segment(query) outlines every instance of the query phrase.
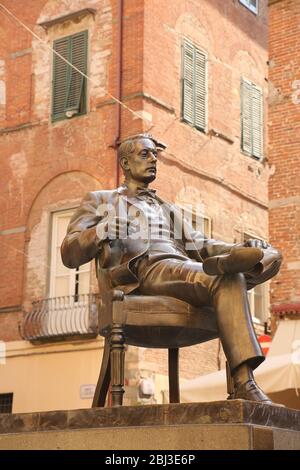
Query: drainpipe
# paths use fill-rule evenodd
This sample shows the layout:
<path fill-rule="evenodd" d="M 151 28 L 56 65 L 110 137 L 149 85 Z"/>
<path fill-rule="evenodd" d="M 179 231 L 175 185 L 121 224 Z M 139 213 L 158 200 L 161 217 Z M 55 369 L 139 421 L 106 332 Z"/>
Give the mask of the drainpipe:
<path fill-rule="evenodd" d="M 117 82 L 116 97 L 120 102 L 122 98 L 122 60 L 123 38 L 123 10 L 124 4 L 123 0 L 118 0 L 117 21 L 117 75 Z M 115 167 L 116 175 L 116 182 L 117 188 L 119 185 L 120 171 L 117 153 L 118 144 L 120 140 L 121 134 L 121 106 L 117 101 L 116 106 L 116 133 L 115 137 L 114 146 L 116 150 L 116 163 Z"/>
<path fill-rule="evenodd" d="M 117 77 L 116 98 L 121 102 L 122 94 L 122 60 L 123 38 L 123 0 L 118 0 L 117 13 L 117 56 L 116 54 L 117 68 L 116 66 L 117 71 L 116 75 Z M 119 185 L 120 175 L 120 170 L 117 152 L 118 146 L 120 140 L 121 134 L 121 107 L 120 103 L 116 102 L 116 132 L 113 146 L 116 151 L 115 161 L 116 187 L 120 186 Z M 110 383 L 108 393 L 108 406 L 112 406 L 111 384 Z"/>

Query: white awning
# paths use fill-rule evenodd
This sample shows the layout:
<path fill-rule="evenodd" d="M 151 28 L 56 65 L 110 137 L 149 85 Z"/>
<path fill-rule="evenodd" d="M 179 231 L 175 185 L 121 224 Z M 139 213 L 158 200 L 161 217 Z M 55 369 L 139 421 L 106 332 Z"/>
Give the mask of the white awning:
<path fill-rule="evenodd" d="M 255 378 L 260 387 L 275 401 L 280 402 L 292 407 L 298 407 L 300 404 L 300 320 L 281 321 L 274 337 L 267 359 L 255 370 Z M 184 382 L 181 386 L 181 402 L 199 402 L 223 400 L 227 398 L 226 379 L 226 374 L 225 369 L 205 376 L 203 376 Z M 294 400 L 284 398 L 284 391 L 288 392 L 286 396 L 294 397 Z"/>
<path fill-rule="evenodd" d="M 270 358 L 271 357 L 290 353 L 294 355 L 294 361 L 297 362 L 297 352 L 299 355 L 299 364 L 300 362 L 300 320 L 284 320 L 280 321 L 274 337 L 271 343 L 270 349 L 267 357 Z"/>

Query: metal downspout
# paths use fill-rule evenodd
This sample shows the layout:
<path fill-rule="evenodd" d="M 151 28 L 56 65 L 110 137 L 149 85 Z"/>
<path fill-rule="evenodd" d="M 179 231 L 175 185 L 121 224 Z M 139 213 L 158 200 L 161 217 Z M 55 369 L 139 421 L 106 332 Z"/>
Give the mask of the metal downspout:
<path fill-rule="evenodd" d="M 122 95 L 122 66 L 123 34 L 123 12 L 124 4 L 123 0 L 118 0 L 117 23 L 117 85 L 116 96 L 119 101 L 121 101 Z M 120 170 L 117 153 L 118 144 L 119 144 L 121 136 L 121 105 L 117 101 L 116 106 L 116 134 L 114 144 L 116 151 L 116 162 L 115 166 L 116 176 L 116 186 L 119 187 L 120 174 Z"/>

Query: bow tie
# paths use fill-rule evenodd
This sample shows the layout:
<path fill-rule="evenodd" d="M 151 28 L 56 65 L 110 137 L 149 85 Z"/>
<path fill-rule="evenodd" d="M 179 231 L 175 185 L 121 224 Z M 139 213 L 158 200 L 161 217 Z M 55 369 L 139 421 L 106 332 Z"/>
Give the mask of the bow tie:
<path fill-rule="evenodd" d="M 143 196 L 150 197 L 155 199 L 156 197 L 156 190 L 151 189 L 147 188 L 137 188 L 136 196 Z"/>
<path fill-rule="evenodd" d="M 123 187 L 124 189 L 127 193 L 129 197 L 132 196 L 144 198 L 145 197 L 149 197 L 153 199 L 157 198 L 156 197 L 156 190 L 148 188 L 138 187 L 137 186 L 136 191 L 133 192 L 129 191 L 127 185 L 124 184 Z"/>

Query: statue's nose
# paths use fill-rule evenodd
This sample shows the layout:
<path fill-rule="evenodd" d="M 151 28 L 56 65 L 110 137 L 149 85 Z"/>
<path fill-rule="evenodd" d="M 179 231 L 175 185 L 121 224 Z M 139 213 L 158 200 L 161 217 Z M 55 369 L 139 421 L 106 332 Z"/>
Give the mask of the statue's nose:
<path fill-rule="evenodd" d="M 156 162 L 157 160 L 157 156 L 153 153 L 152 152 L 150 153 L 151 157 L 151 161 Z"/>

